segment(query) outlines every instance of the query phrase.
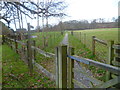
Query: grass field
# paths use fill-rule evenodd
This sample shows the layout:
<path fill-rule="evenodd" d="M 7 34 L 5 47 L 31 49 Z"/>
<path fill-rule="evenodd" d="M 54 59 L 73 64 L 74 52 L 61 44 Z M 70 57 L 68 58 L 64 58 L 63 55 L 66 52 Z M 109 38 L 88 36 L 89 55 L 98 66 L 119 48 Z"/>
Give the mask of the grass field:
<path fill-rule="evenodd" d="M 64 35 L 65 34 L 61 35 L 61 32 L 45 32 L 41 33 L 37 33 L 33 34 L 37 36 L 37 38 L 31 39 L 36 41 L 36 47 L 37 47 L 47 52 L 54 53 L 55 53 L 55 47 L 59 46 L 59 45 L 62 40 L 64 36 Z M 52 73 L 56 74 L 55 73 L 55 66 L 54 63 L 55 65 L 54 61 L 55 62 L 54 58 L 48 58 L 38 53 L 36 55 L 36 62 L 43 66 L 45 68 Z M 47 40 L 45 41 L 49 42 L 47 44 L 49 45 L 45 46 L 43 44 L 44 40 L 43 36 L 46 37 Z"/>
<path fill-rule="evenodd" d="M 36 42 L 36 46 L 40 48 L 45 51 L 49 52 L 54 53 L 55 50 L 54 49 L 55 47 L 59 45 L 59 44 L 62 40 L 64 36 L 64 35 L 65 34 L 61 35 L 61 32 L 42 32 L 44 33 L 41 32 L 39 33 L 32 34 L 38 37 L 31 40 L 35 40 Z M 45 47 L 44 44 L 44 39 L 45 39 L 47 45 Z M 45 38 L 43 38 L 44 36 Z"/>
<path fill-rule="evenodd" d="M 0 45 L 0 90 L 2 86 L 2 45 Z"/>
<path fill-rule="evenodd" d="M 3 66 L 3 70 L 2 74 L 3 78 L 2 84 L 4 85 L 1 87 L 6 88 L 51 88 L 53 87 L 54 89 L 55 85 L 53 81 L 52 81 L 48 78 L 42 74 L 40 73 L 36 73 L 38 72 L 34 71 L 32 77 L 29 73 L 28 66 L 21 60 L 20 59 L 19 55 L 17 54 L 12 50 L 11 49 L 9 46 L 5 45 L 2 46 L 3 49 L 2 54 L 3 54 L 2 57 Z"/>
<path fill-rule="evenodd" d="M 81 43 L 85 44 L 85 46 L 91 50 L 92 50 L 92 36 L 96 36 L 96 38 L 100 39 L 108 43 L 110 40 L 114 40 L 116 44 L 117 42 L 118 44 L 118 29 L 116 28 L 109 28 L 105 29 L 100 29 L 86 30 L 82 30 L 76 31 L 75 30 L 74 35 L 78 40 L 75 41 L 78 42 L 83 42 Z M 96 43 L 96 49 L 95 47 L 96 51 L 96 54 L 100 56 L 98 57 L 104 57 L 99 59 L 101 59 L 105 60 L 107 56 L 107 49 L 108 51 L 107 46 L 105 46 L 99 43 Z M 80 37 L 80 33 L 81 31 L 81 35 Z"/>
<path fill-rule="evenodd" d="M 20 60 L 20 56 L 17 54 L 12 50 L 11 50 L 9 46 L 5 45 L 3 45 L 3 49 L 2 53 L 4 53 L 2 57 L 4 67 L 3 68 L 3 88 L 24 88 L 22 87 L 27 88 L 43 88 L 41 87 L 48 88 L 54 88 L 55 86 L 55 82 L 51 81 L 50 79 L 46 77 L 42 74 L 34 72 L 34 75 L 32 76 L 30 76 L 28 70 L 28 66 L 24 64 L 24 62 Z M 59 45 L 59 44 L 62 40 L 64 36 L 63 34 L 62 36 L 60 32 L 47 32 L 42 33 L 34 33 L 33 35 L 38 37 L 36 38 L 31 39 L 36 41 L 36 47 L 37 47 L 45 51 L 49 52 L 54 53 L 55 49 L 55 47 Z M 53 73 L 55 73 L 54 70 L 55 72 L 54 63 L 54 58 L 47 58 L 42 55 L 38 53 L 36 55 L 36 62 L 43 66 L 45 68 L 49 71 Z M 43 36 L 46 37 L 47 44 L 45 47 L 43 44 L 44 40 Z M 20 43 L 18 46 L 19 50 L 21 47 Z M 22 41 L 26 43 L 26 40 L 22 40 Z M 16 76 L 14 77 L 10 76 L 12 75 Z M 18 79 L 20 80 L 17 80 Z"/>
<path fill-rule="evenodd" d="M 32 87 L 30 88 L 37 87 L 46 87 L 46 88 L 55 86 L 54 82 L 51 81 L 46 77 L 41 74 L 39 74 L 35 72 L 34 73 L 35 76 L 29 76 L 27 66 L 19 59 L 19 55 L 18 55 L 7 46 L 5 45 L 2 47 L 6 49 L 3 50 L 4 53 L 3 58 L 3 66 L 4 64 L 3 71 L 3 85 L 4 83 L 3 87 Z M 91 59 L 102 62 L 106 61 L 98 58 L 93 56 L 91 50 L 92 40 L 92 36 L 95 36 L 100 39 L 107 41 L 111 40 L 115 40 L 116 43 L 118 38 L 118 33 L 117 29 L 111 28 L 113 29 L 104 29 L 88 30 L 84 30 L 74 31 L 74 35 L 72 36 L 69 32 L 69 45 L 74 47 L 75 49 L 75 53 L 76 55 Z M 36 47 L 48 52 L 55 53 L 55 47 L 59 45 L 62 40 L 64 36 L 59 32 L 46 32 L 42 33 L 34 33 L 33 35 L 38 37 L 36 38 L 31 39 L 36 41 Z M 42 55 L 38 53 L 36 55 L 36 62 L 43 66 L 45 68 L 52 73 L 55 74 L 55 63 L 54 58 L 47 58 Z M 93 72 L 95 77 L 99 79 L 104 81 L 105 79 L 105 70 L 101 69 L 91 66 L 90 67 L 86 65 L 82 65 L 89 69 Z M 101 50 L 103 54 L 104 51 L 104 57 L 108 56 L 107 55 L 107 47 L 105 47 L 99 44 L 97 44 L 96 50 L 99 51 Z M 13 78 L 9 77 L 11 75 L 9 74 L 14 74 L 17 78 L 18 76 L 23 83 L 24 81 L 25 86 L 23 85 L 18 81 Z M 45 47 L 44 45 L 44 38 L 42 37 L 46 37 L 45 39 L 46 39 L 45 41 L 47 45 Z M 84 34 L 86 34 L 86 38 L 85 40 Z M 23 40 L 23 42 L 26 42 L 26 40 Z M 81 35 L 80 37 L 80 33 L 81 31 Z M 19 48 L 21 48 L 20 45 Z M 8 69 L 11 68 L 11 70 Z M 26 82 L 25 80 L 26 78 Z M 45 83 L 44 81 L 45 79 Z M 19 62 L 16 62 L 17 61 Z M 22 68 L 19 68 L 20 67 Z"/>
<path fill-rule="evenodd" d="M 108 57 L 108 48 L 105 46 L 98 43 L 96 43 L 96 55 L 95 57 L 93 56 L 91 51 L 92 47 L 92 36 L 96 36 L 98 38 L 107 42 L 110 40 L 114 40 L 116 44 L 118 41 L 118 29 L 116 28 L 110 28 L 112 29 L 108 28 L 110 29 L 100 29 L 86 30 L 82 30 L 74 31 L 73 35 L 73 37 L 69 31 L 69 40 L 70 46 L 71 46 L 75 48 L 75 53 L 76 55 L 91 59 L 101 62 L 106 63 L 106 61 Z M 93 72 L 95 77 L 101 80 L 105 80 L 105 70 L 100 69 L 92 66 L 89 67 L 89 66 L 83 64 L 83 66 L 87 67 L 88 68 Z M 81 35 L 80 37 L 80 33 L 81 31 Z"/>
<path fill-rule="evenodd" d="M 31 35 L 36 36 L 37 36 L 37 38 L 33 38 L 31 39 L 36 41 L 36 46 L 34 47 L 37 47 L 46 52 L 55 53 L 55 47 L 59 46 L 59 45 L 63 38 L 65 33 L 62 35 L 61 36 L 61 32 L 42 32 L 38 33 L 34 33 Z M 54 58 L 49 58 L 42 55 L 38 53 L 36 53 L 36 62 L 43 66 L 45 68 L 50 72 L 55 74 L 55 68 L 53 67 L 55 67 L 54 63 L 55 65 L 54 61 L 55 62 Z M 47 45 L 44 45 L 44 38 L 45 40 L 45 41 Z M 26 43 L 26 40 L 22 40 L 22 41 Z M 19 47 L 20 48 L 21 48 L 20 44 Z"/>

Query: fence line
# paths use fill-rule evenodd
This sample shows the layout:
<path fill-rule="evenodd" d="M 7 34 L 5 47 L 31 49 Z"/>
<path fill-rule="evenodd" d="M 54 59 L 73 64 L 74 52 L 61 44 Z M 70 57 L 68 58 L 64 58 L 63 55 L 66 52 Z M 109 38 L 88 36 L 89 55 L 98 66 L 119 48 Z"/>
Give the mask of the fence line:
<path fill-rule="evenodd" d="M 100 39 L 94 36 L 90 36 L 86 34 L 88 33 L 80 32 L 72 32 L 71 35 L 76 36 L 74 37 L 78 39 L 78 41 L 80 41 L 84 46 L 85 47 L 89 48 L 92 52 L 92 55 L 95 56 L 96 56 L 96 58 L 103 62 L 106 62 L 104 61 L 108 59 L 106 58 L 107 56 L 107 52 L 104 50 L 107 50 L 108 44 L 107 43 L 109 42 Z"/>
<path fill-rule="evenodd" d="M 105 82 L 102 82 L 98 80 L 99 84 L 97 82 L 97 85 L 93 85 L 93 87 L 98 88 L 108 88 L 119 83 L 120 83 L 117 79 L 120 79 L 120 68 L 116 66 L 116 67 L 111 65 L 102 63 L 89 59 L 88 59 L 74 55 L 74 50 L 73 48 L 69 48 L 67 53 L 67 46 L 62 46 L 64 45 L 57 47 L 56 50 L 56 54 L 54 54 L 42 51 L 41 49 L 34 47 L 36 46 L 31 46 L 32 49 L 37 51 L 41 54 L 48 57 L 54 57 L 56 61 L 56 76 L 52 74 L 40 65 L 38 63 L 37 64 L 33 58 L 32 61 L 32 62 L 38 69 L 44 71 L 42 72 L 46 74 L 46 75 L 52 79 L 56 80 L 56 87 L 59 88 L 65 88 L 69 87 L 70 88 L 74 88 L 74 84 L 76 84 L 80 86 L 82 89 L 82 87 L 84 88 L 88 87 L 82 84 L 82 83 L 75 80 L 74 77 L 74 71 L 77 71 L 74 68 L 74 60 L 81 62 L 85 64 L 94 66 L 102 68 L 108 71 L 109 76 L 113 75 L 112 74 L 112 73 L 118 76 L 115 76 L 115 78 L 107 78 L 109 79 Z M 120 46 L 119 45 L 107 44 L 110 45 L 109 48 L 109 60 L 113 61 L 113 59 L 114 56 L 118 58 L 119 58 L 119 54 L 118 49 L 120 49 Z M 14 49 L 18 51 L 19 50 L 18 45 L 18 43 L 23 45 L 27 45 L 20 42 L 7 38 L 7 40 L 5 39 L 8 44 L 14 44 L 10 41 L 16 42 L 17 43 L 17 47 Z M 90 80 L 94 80 L 93 82 L 95 83 L 97 80 L 94 78 L 89 77 Z M 114 54 L 116 54 L 117 53 L 118 56 L 112 55 Z M 117 52 L 113 53 L 114 51 L 115 49 L 116 51 Z M 117 60 L 118 59 L 114 59 L 116 62 Z M 68 61 L 67 59 L 68 57 Z M 87 74 L 86 76 L 88 76 Z M 16 47 L 16 44 L 15 45 Z"/>
<path fill-rule="evenodd" d="M 42 71 L 42 73 L 44 73 L 46 76 L 49 77 L 50 79 L 55 80 L 55 75 L 54 75 L 48 71 L 46 69 L 39 64 L 34 59 L 32 59 L 32 63 L 35 67 L 37 67 L 39 70 Z M 18 44 L 22 45 L 23 46 L 27 45 L 27 43 L 23 43 L 24 42 L 18 41 L 17 39 L 16 41 L 14 39 L 10 39 L 11 38 L 5 37 L 4 39 L 5 39 L 5 42 L 7 42 L 9 44 L 9 46 L 13 46 L 13 45 L 10 45 L 10 44 L 12 44 L 12 43 L 9 43 L 9 41 L 13 41 L 14 42 L 15 41 L 15 46 L 16 46 L 17 43 L 17 47 L 14 47 L 15 51 L 17 50 L 18 53 Z M 55 54 L 52 53 L 46 52 L 34 46 L 31 46 L 31 47 L 33 50 L 36 50 L 39 53 L 45 56 L 45 57 L 54 57 L 55 58 Z M 26 50 L 28 49 L 26 48 Z M 28 62 L 26 64 L 28 64 Z M 13 48 L 13 47 L 12 48 Z M 18 54 L 19 54 L 19 53 Z"/>
<path fill-rule="evenodd" d="M 93 37 L 94 40 L 102 44 L 107 46 L 107 42 L 106 42 L 95 37 L 94 39 Z"/>
<path fill-rule="evenodd" d="M 120 72 L 120 68 L 112 66 L 112 65 L 102 63 L 89 59 L 81 57 L 75 55 L 73 56 L 69 56 L 68 54 L 68 57 L 72 59 L 83 63 L 86 64 L 99 67 L 105 69 L 105 70 L 109 70 L 111 72 L 115 74 L 119 74 L 117 73 Z"/>
<path fill-rule="evenodd" d="M 96 42 L 97 42 L 103 45 L 107 46 L 108 44 L 108 43 L 95 37 L 96 36 L 92 36 L 92 53 L 94 57 L 95 55 L 95 48 L 96 44 L 95 46 Z"/>
<path fill-rule="evenodd" d="M 113 66 L 109 64 L 100 63 L 100 62 L 85 58 L 74 55 L 64 55 L 63 58 L 62 58 L 59 56 L 57 58 L 59 61 L 59 58 L 64 60 L 64 63 L 68 62 L 67 61 L 63 59 L 67 57 L 69 58 L 69 62 L 71 62 L 67 65 L 71 68 L 68 68 L 68 71 L 64 70 L 66 71 L 63 73 L 62 72 L 62 77 L 63 75 L 65 79 L 66 78 L 65 75 L 66 77 L 66 72 L 69 72 L 67 73 L 71 75 L 68 76 L 68 83 L 69 87 L 73 87 L 74 85 L 69 82 L 70 81 L 72 81 L 72 83 L 76 84 L 82 88 L 86 88 L 88 86 L 83 85 L 81 82 L 77 81 L 73 78 L 74 76 L 74 74 L 70 73 L 76 71 L 73 66 L 74 66 L 74 60 L 78 61 L 82 63 L 87 64 L 91 66 L 95 66 L 106 70 L 114 74 L 119 75 L 114 78 L 111 78 L 105 82 L 100 82 L 102 81 L 97 80 L 94 78 L 89 76 L 89 80 L 94 80 L 94 83 L 98 81 L 100 83 L 98 84 L 97 82 L 97 85 L 93 85 L 94 88 L 108 88 L 114 85 L 118 85 L 116 84 L 120 83 L 120 81 L 116 80 L 119 79 L 120 79 L 120 68 L 118 67 Z M 58 61 L 59 64 L 57 65 L 61 65 L 57 67 L 66 67 L 66 63 L 65 65 Z M 63 55 L 63 53 L 66 51 L 60 51 L 60 49 L 58 49 L 58 55 Z M 61 48 L 66 47 L 67 49 L 67 46 L 60 46 L 57 48 Z M 58 83 L 58 84 L 62 85 L 60 84 L 65 84 L 66 86 L 66 82 L 62 82 L 64 83 Z M 57 73 L 59 76 L 60 78 L 61 76 L 61 75 L 58 71 Z M 59 86 L 59 88 L 64 88 L 61 86 Z M 70 52 L 70 48 L 69 51 L 67 52 Z M 59 79 L 63 80 L 62 78 Z M 71 59 L 72 61 L 72 62 L 70 61 Z M 82 73 L 84 73 L 83 71 Z M 88 76 L 87 74 L 86 76 Z M 61 66 L 62 65 L 64 66 Z"/>

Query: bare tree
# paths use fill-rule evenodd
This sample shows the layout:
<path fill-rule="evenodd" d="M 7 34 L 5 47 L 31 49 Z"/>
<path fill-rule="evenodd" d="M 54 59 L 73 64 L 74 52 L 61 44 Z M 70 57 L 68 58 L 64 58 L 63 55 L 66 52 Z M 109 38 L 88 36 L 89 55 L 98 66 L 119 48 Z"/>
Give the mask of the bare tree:
<path fill-rule="evenodd" d="M 4 13 L 2 13 L 0 14 L 0 18 L 5 20 L 8 24 L 8 27 L 12 21 L 17 22 L 15 21 L 19 21 L 19 25 L 20 27 L 23 26 L 22 23 L 22 18 L 23 20 L 22 16 L 24 15 L 32 19 L 33 19 L 35 15 L 38 15 L 38 17 L 42 17 L 43 14 L 43 17 L 47 17 L 45 18 L 47 19 L 52 16 L 53 17 L 57 17 L 66 15 L 62 12 L 61 12 L 65 7 L 66 9 L 66 7 L 63 1 L 53 0 L 46 0 L 49 2 L 46 3 L 42 2 L 42 1 L 37 3 L 35 2 L 24 2 L 20 1 L 16 2 L 6 2 L 2 1 L 0 2 L 1 6 L 0 8 L 2 9 L 0 11 Z"/>

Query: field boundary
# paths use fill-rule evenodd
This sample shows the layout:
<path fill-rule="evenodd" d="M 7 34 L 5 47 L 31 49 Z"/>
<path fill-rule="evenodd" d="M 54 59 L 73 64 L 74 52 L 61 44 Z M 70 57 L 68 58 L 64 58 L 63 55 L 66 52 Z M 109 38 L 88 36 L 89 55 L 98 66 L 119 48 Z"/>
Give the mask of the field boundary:
<path fill-rule="evenodd" d="M 15 52 L 21 55 L 21 52 L 25 55 L 27 55 L 23 53 L 25 53 L 29 52 L 27 50 L 27 45 L 28 47 L 27 43 L 24 43 L 20 41 L 8 38 L 9 37 L 4 37 L 5 42 L 14 50 L 17 51 Z M 41 72 L 42 70 L 42 74 L 43 73 L 48 77 L 53 80 L 55 80 L 55 75 L 54 75 L 48 71 L 42 66 L 35 61 L 35 59 L 34 61 L 35 56 L 33 52 L 34 58 L 33 57 L 32 62 L 33 66 L 37 67 Z M 40 54 L 44 55 L 45 57 L 54 58 L 55 58 L 55 54 L 47 52 L 44 51 L 34 46 L 31 46 L 32 49 L 36 51 L 34 52 L 38 52 Z M 23 57 L 23 56 L 21 56 L 22 58 L 23 59 L 24 59 L 23 61 L 29 66 L 28 64 L 30 63 L 27 61 L 25 61 L 29 59 L 26 59 L 29 57 L 25 56 Z M 22 48 L 21 49 L 22 51 L 19 50 L 18 48 L 18 44 L 21 45 Z M 13 44 L 14 42 L 14 46 Z M 24 57 L 25 57 L 27 57 L 25 58 Z"/>
<path fill-rule="evenodd" d="M 31 75 L 32 74 L 33 66 L 35 66 L 40 70 L 42 70 L 44 74 L 53 80 L 57 81 L 56 82 L 56 87 L 59 88 L 65 88 L 69 87 L 70 88 L 74 88 L 74 83 L 82 88 L 86 88 L 88 87 L 84 85 L 80 82 L 74 79 L 74 72 L 79 70 L 74 69 L 74 60 L 75 60 L 82 63 L 89 65 L 97 66 L 98 67 L 108 70 L 107 73 L 107 77 L 108 75 L 106 82 L 102 82 L 92 77 L 88 77 L 87 73 L 86 72 L 85 74 L 89 80 L 94 80 L 94 83 L 93 81 L 89 81 L 93 84 L 90 85 L 95 88 L 101 87 L 102 85 L 102 88 L 108 88 L 112 86 L 118 84 L 116 83 L 120 83 L 120 82 L 116 80 L 120 78 L 118 71 L 119 72 L 120 72 L 120 68 L 110 65 L 110 63 L 108 64 L 101 63 L 93 60 L 88 59 L 74 55 L 74 48 L 70 47 L 67 47 L 67 45 L 62 45 L 56 48 L 56 52 L 55 54 L 47 52 L 44 51 L 40 49 L 35 47 L 35 43 L 34 42 L 34 47 L 32 43 L 30 45 L 32 46 L 29 46 L 29 42 L 25 43 L 23 43 L 19 41 L 12 39 L 4 37 L 4 41 L 12 48 L 16 51 L 16 53 L 20 54 L 19 49 L 21 49 L 25 56 L 26 55 L 27 55 L 25 60 L 27 60 L 28 66 L 30 70 Z M 34 60 L 36 55 L 34 54 L 37 52 L 45 56 L 45 57 L 54 58 L 55 58 L 56 64 L 56 75 L 54 75 L 52 74 L 40 65 Z M 115 57 L 119 57 L 119 52 L 114 53 L 113 50 L 116 49 L 120 49 L 119 46 L 120 45 L 109 44 L 109 51 L 110 49 L 109 55 L 109 61 L 111 62 L 110 60 L 113 60 L 114 57 L 112 55 L 114 54 L 118 54 Z M 99 81 L 99 84 L 96 85 L 96 81 Z M 115 77 L 110 78 L 113 74 Z M 83 71 L 82 71 L 83 75 L 84 73 Z M 115 75 L 117 74 L 118 76 Z M 31 63 L 30 61 L 31 59 Z"/>
<path fill-rule="evenodd" d="M 107 78 L 109 79 L 105 81 L 107 82 L 104 82 L 100 81 L 95 78 L 89 76 L 89 80 L 90 80 L 92 84 L 91 83 L 92 88 L 108 88 L 113 86 L 113 87 L 117 87 L 119 86 L 116 84 L 119 84 L 120 83 L 119 78 L 120 80 L 120 68 L 116 66 L 113 66 L 109 64 L 105 64 L 100 62 L 85 58 L 74 55 L 74 48 L 70 47 L 69 48 L 68 52 L 70 53 L 68 55 L 67 52 L 67 46 L 65 45 L 63 45 L 56 48 L 56 49 L 58 57 L 57 58 L 57 63 L 56 70 L 57 68 L 56 77 L 58 77 L 56 81 L 57 81 L 57 87 L 60 88 L 67 88 L 67 84 L 68 86 L 68 88 L 74 88 L 74 84 L 78 85 L 81 88 L 86 88 L 88 87 L 84 85 L 80 82 L 74 79 L 74 72 L 76 71 L 82 73 L 88 77 L 87 73 L 83 72 L 82 70 L 78 70 L 74 69 L 74 60 L 88 65 L 91 66 L 93 66 L 101 68 L 107 70 L 107 76 L 108 74 Z M 108 77 L 113 74 L 117 76 L 110 78 L 112 77 Z M 66 73 L 68 73 L 68 77 L 66 75 Z M 67 59 L 67 58 L 69 58 L 68 62 Z M 67 83 L 67 78 L 68 78 L 68 82 Z M 68 64 L 68 68 L 67 70 L 67 66 Z M 117 85 L 118 86 L 115 86 L 113 85 Z M 120 48 L 116 48 L 119 49 L 120 49 Z M 99 85 L 98 83 L 99 81 Z"/>

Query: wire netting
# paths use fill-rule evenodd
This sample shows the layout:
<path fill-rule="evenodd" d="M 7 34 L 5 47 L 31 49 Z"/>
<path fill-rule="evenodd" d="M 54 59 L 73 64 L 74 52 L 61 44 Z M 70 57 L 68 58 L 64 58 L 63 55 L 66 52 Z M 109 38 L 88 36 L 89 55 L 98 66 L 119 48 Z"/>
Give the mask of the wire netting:
<path fill-rule="evenodd" d="M 95 42 L 95 55 L 97 59 L 101 62 L 106 63 L 106 62 L 108 55 L 107 51 L 107 49 L 108 51 L 107 46 L 104 45 L 96 41 Z M 89 51 L 90 49 L 92 53 L 92 35 L 90 35 L 84 32 L 74 32 L 74 34 L 73 34 L 80 42 L 84 44 L 84 47 L 89 49 Z M 100 38 L 99 37 L 99 39 L 100 39 Z"/>

